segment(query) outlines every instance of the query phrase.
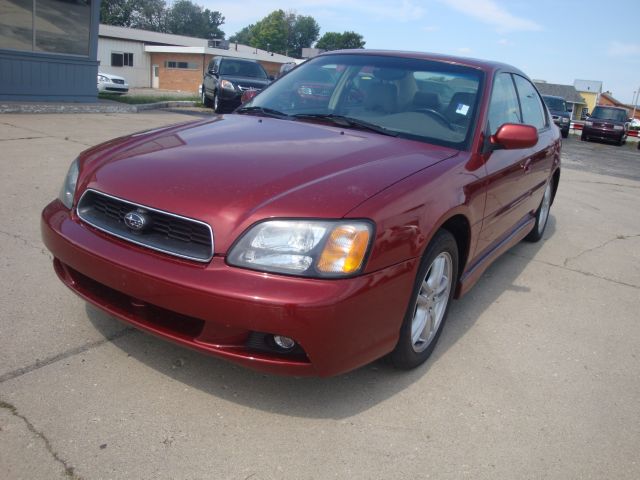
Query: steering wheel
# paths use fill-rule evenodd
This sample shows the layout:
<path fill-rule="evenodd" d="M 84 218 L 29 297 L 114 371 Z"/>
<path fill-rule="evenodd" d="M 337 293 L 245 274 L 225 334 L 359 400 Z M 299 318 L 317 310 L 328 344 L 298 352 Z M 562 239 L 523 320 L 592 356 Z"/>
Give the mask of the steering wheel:
<path fill-rule="evenodd" d="M 419 108 L 414 110 L 414 111 L 431 115 L 433 117 L 438 120 L 448 128 L 451 130 L 455 129 L 451 123 L 444 115 L 437 111 L 433 109 L 427 108 Z"/>

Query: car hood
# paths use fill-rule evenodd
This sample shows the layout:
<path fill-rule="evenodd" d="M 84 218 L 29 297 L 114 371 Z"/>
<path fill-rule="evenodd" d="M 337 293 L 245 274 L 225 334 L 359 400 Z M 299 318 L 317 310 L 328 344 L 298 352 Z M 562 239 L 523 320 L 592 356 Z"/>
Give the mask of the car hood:
<path fill-rule="evenodd" d="M 114 80 L 113 79 L 126 81 L 127 80 L 123 77 L 111 74 L 99 72 L 98 73 L 99 76 L 104 76 L 110 79 L 110 80 Z"/>
<path fill-rule="evenodd" d="M 221 75 L 219 79 L 224 79 L 230 81 L 235 85 L 236 85 L 258 89 L 263 89 L 272 82 L 267 79 L 261 79 L 253 77 L 234 76 L 226 75 Z"/>
<path fill-rule="evenodd" d="M 378 192 L 408 176 L 456 154 L 455 150 L 358 130 L 348 130 L 322 124 L 243 115 L 229 115 L 193 124 L 175 126 L 116 139 L 86 151 L 80 158 L 81 168 L 78 191 L 91 188 L 137 203 L 204 221 L 212 226 L 216 244 L 216 254 L 224 253 L 242 231 L 259 220 L 272 217 L 340 218 Z"/>

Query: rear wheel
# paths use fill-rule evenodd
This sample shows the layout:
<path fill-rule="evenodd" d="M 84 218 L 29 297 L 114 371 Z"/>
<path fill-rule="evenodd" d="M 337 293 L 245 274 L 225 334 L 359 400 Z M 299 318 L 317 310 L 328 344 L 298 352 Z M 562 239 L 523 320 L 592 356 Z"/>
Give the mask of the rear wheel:
<path fill-rule="evenodd" d="M 534 227 L 530 233 L 525 238 L 526 241 L 532 242 L 536 242 L 542 239 L 547 223 L 552 200 L 553 180 L 551 179 L 546 186 L 540 206 L 536 212 L 535 223 Z"/>
<path fill-rule="evenodd" d="M 588 136 L 586 136 L 584 132 L 581 135 L 581 140 L 583 141 L 587 141 L 589 140 Z"/>
<path fill-rule="evenodd" d="M 425 251 L 413 290 L 411 299 L 402 325 L 398 342 L 390 357 L 391 362 L 396 368 L 405 369 L 415 368 L 423 363 L 428 359 L 435 347 L 444 325 L 457 280 L 458 264 L 458 251 L 456 242 L 453 236 L 447 230 L 439 230 Z"/>

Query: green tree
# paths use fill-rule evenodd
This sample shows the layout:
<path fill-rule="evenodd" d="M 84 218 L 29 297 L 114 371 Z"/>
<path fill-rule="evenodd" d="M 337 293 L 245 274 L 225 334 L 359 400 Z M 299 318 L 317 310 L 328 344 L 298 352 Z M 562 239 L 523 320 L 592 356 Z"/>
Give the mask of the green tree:
<path fill-rule="evenodd" d="M 342 33 L 334 32 L 326 32 L 315 45 L 316 48 L 322 49 L 327 51 L 343 49 L 355 49 L 364 48 L 365 42 L 361 34 L 351 31 L 346 31 Z"/>
<path fill-rule="evenodd" d="M 166 20 L 166 28 L 167 32 L 175 34 L 193 36 L 201 38 L 224 38 L 224 32 L 219 28 L 224 22 L 224 17 L 217 11 L 213 12 L 200 6 L 195 4 L 189 0 L 179 0 L 167 11 Z"/>
<path fill-rule="evenodd" d="M 314 18 L 310 16 L 297 15 L 292 12 L 287 15 L 288 31 L 287 51 L 286 54 L 296 57 L 301 57 L 302 52 L 302 48 L 310 47 L 318 39 L 319 35 L 320 27 Z"/>
<path fill-rule="evenodd" d="M 168 9 L 165 0 L 102 0 L 100 10 L 101 22 L 105 24 L 192 36 L 203 38 L 224 38 L 224 33 L 220 28 L 225 19 L 220 12 L 206 9 L 188 0 L 179 0 Z"/>
<path fill-rule="evenodd" d="M 231 41 L 249 45 L 258 48 L 290 56 L 301 56 L 302 48 L 311 46 L 318 37 L 320 28 L 314 18 L 310 16 L 298 15 L 294 12 L 287 12 L 280 9 L 274 11 L 256 23 L 245 27 L 230 38 Z"/>
<path fill-rule="evenodd" d="M 256 26 L 254 24 L 250 24 L 242 29 L 238 32 L 232 36 L 228 39 L 232 42 L 236 42 L 241 44 L 253 46 L 252 41 L 253 43 L 253 30 Z"/>

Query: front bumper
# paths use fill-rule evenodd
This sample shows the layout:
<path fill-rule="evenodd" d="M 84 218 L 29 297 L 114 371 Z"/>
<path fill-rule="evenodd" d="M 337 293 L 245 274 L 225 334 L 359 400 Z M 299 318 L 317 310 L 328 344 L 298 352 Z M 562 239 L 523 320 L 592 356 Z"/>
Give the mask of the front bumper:
<path fill-rule="evenodd" d="M 101 92 L 125 93 L 129 91 L 128 83 L 120 84 L 108 82 L 99 82 L 98 85 L 98 90 Z"/>
<path fill-rule="evenodd" d="M 54 257 L 54 267 L 61 280 L 77 294 L 106 312 L 141 329 L 188 347 L 259 370 L 282 374 L 331 376 L 354 369 L 386 354 L 395 346 L 418 267 L 418 259 L 412 259 L 377 272 L 349 279 L 335 280 L 306 279 L 256 272 L 227 266 L 223 257 L 217 256 L 207 265 L 198 264 L 145 249 L 102 233 L 85 224 L 56 200 L 44 209 L 41 222 L 43 241 Z M 263 332 L 288 336 L 296 340 L 307 355 L 291 357 L 285 355 L 255 350 L 247 343 L 252 332 Z"/>
<path fill-rule="evenodd" d="M 598 128 L 593 126 L 589 127 L 585 125 L 583 128 L 583 135 L 592 138 L 609 141 L 621 142 L 627 133 L 623 130 L 615 130 L 608 128 Z"/>

